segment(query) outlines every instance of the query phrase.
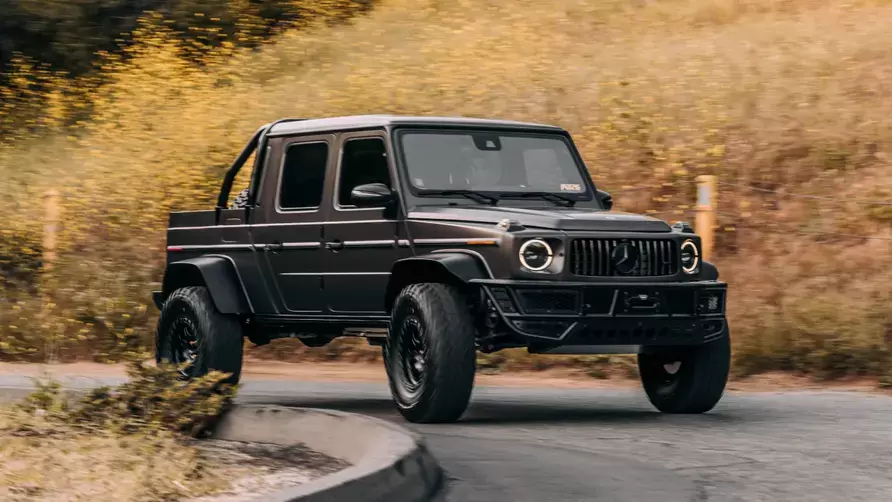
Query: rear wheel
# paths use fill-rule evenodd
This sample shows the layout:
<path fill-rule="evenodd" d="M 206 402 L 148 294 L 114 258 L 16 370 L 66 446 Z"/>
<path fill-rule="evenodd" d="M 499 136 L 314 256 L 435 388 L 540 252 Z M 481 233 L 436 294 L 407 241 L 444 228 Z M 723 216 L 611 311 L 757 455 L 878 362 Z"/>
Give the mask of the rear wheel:
<path fill-rule="evenodd" d="M 650 354 L 639 354 L 638 359 L 639 372 L 644 389 L 651 403 L 663 413 L 692 414 L 704 413 L 711 410 L 721 399 L 728 379 L 731 359 L 729 334 L 726 327 L 726 334 L 719 339 L 696 347 L 685 347 L 680 349 Z"/>
<path fill-rule="evenodd" d="M 186 287 L 174 291 L 165 302 L 158 322 L 156 338 L 156 362 L 160 363 L 165 362 L 182 366 L 181 377 L 187 379 L 201 377 L 214 370 L 230 374 L 225 383 L 235 384 L 239 382 L 243 355 L 243 328 L 236 318 L 218 313 L 207 289 L 203 287 Z"/>
<path fill-rule="evenodd" d="M 434 283 L 408 285 L 396 299 L 392 312 L 391 325 L 384 351 L 385 365 L 393 398 L 400 412 L 408 421 L 419 423 L 450 422 L 458 420 L 467 408 L 473 388 L 476 366 L 476 351 L 473 320 L 459 291 L 450 285 Z"/>

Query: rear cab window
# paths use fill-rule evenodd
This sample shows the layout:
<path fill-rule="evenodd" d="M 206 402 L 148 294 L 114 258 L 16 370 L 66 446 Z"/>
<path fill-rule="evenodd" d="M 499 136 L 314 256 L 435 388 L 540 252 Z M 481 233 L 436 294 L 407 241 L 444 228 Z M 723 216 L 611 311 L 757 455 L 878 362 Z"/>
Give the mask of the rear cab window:
<path fill-rule="evenodd" d="M 294 143 L 287 146 L 285 152 L 278 197 L 278 208 L 284 210 L 291 210 L 314 209 L 319 207 L 322 201 L 329 151 L 328 143 L 321 141 L 304 143 Z"/>

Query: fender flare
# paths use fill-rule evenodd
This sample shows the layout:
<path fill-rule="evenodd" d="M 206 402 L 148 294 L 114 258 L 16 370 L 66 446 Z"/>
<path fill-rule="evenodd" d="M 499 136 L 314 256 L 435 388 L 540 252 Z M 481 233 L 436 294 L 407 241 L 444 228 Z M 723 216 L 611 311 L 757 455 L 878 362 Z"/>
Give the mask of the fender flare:
<path fill-rule="evenodd" d="M 471 280 L 492 278 L 492 275 L 483 258 L 477 253 L 464 250 L 444 250 L 424 255 L 406 258 L 397 261 L 392 265 L 390 280 L 387 289 L 385 303 L 386 311 L 390 310 L 396 297 L 406 285 L 417 282 L 442 282 L 456 284 L 468 284 Z"/>
<path fill-rule="evenodd" d="M 207 288 L 217 310 L 223 314 L 249 314 L 254 312 L 239 274 L 231 257 L 219 255 L 206 255 L 204 256 L 169 263 L 166 268 L 160 294 L 155 294 L 155 303 L 160 309 L 167 297 L 178 288 L 193 286 L 203 286 Z"/>
<path fill-rule="evenodd" d="M 705 261 L 701 262 L 700 278 L 711 281 L 718 281 L 719 277 L 719 272 L 716 266 L 712 263 Z"/>

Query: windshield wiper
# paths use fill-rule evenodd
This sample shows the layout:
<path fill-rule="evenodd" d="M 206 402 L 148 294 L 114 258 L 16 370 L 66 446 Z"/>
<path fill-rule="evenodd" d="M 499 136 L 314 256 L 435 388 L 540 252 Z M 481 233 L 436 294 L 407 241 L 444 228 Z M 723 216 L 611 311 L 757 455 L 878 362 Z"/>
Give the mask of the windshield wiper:
<path fill-rule="evenodd" d="M 510 193 L 501 193 L 499 198 L 540 198 L 561 204 L 567 207 L 574 207 L 576 200 L 565 196 L 548 192 L 524 192 Z"/>
<path fill-rule="evenodd" d="M 450 196 L 454 195 L 461 196 L 477 201 L 477 202 L 488 203 L 494 206 L 498 204 L 499 198 L 487 195 L 478 191 L 462 189 L 452 189 L 450 190 L 425 190 L 421 191 L 421 195 L 444 196 Z"/>

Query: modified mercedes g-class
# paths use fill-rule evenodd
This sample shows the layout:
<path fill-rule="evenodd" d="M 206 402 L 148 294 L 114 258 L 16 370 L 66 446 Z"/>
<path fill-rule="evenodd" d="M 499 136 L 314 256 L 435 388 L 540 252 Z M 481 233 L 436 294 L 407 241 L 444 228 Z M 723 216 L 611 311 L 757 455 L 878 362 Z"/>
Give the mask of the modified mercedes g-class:
<path fill-rule="evenodd" d="M 652 217 L 613 211 L 610 195 L 595 186 L 568 132 L 556 126 L 469 118 L 360 116 L 317 119 L 284 119 L 260 127 L 226 173 L 214 210 L 170 213 L 167 237 L 167 265 L 161 290 L 152 294 L 160 312 L 156 343 L 156 360 L 179 365 L 185 379 L 216 370 L 231 374 L 230 383 L 239 381 L 244 337 L 257 345 L 288 336 L 315 348 L 342 336 L 361 336 L 382 349 L 393 399 L 402 415 L 411 422 L 458 421 L 467 408 L 474 384 L 476 353 L 523 347 L 535 354 L 637 353 L 640 380 L 653 406 L 665 413 L 703 413 L 713 408 L 723 394 L 729 372 L 730 342 L 725 312 L 727 284 L 719 281 L 716 267 L 702 259 L 699 238 L 687 223 L 670 224 Z M 249 186 L 228 203 L 237 173 L 254 156 Z"/>

